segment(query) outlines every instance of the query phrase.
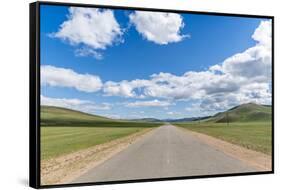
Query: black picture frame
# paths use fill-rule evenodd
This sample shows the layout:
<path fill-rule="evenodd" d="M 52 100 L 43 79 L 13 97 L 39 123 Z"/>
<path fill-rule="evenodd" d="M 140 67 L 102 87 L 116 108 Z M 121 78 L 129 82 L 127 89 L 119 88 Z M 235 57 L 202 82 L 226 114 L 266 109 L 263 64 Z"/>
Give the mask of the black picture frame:
<path fill-rule="evenodd" d="M 274 16 L 258 15 L 240 14 L 228 13 L 208 12 L 185 10 L 155 9 L 157 8 L 128 7 L 124 6 L 100 5 L 89 4 L 71 3 L 50 2 L 44 1 L 39 1 L 29 4 L 29 37 L 30 41 L 29 54 L 30 63 L 29 98 L 29 183 L 30 187 L 37 188 L 71 187 L 78 186 L 98 185 L 109 184 L 131 183 L 138 182 L 146 182 L 170 180 L 180 180 L 185 179 L 206 178 L 221 177 L 236 176 L 254 175 L 267 174 L 274 174 Z M 186 13 L 190 14 L 228 16 L 235 17 L 258 18 L 262 18 L 271 19 L 272 23 L 272 135 L 272 171 L 256 172 L 248 172 L 229 174 L 202 175 L 200 176 L 187 176 L 151 179 L 129 180 L 119 181 L 96 182 L 72 184 L 48 185 L 41 185 L 40 180 L 40 5 L 70 6 L 80 7 L 103 8 L 127 10 L 153 11 L 158 12 Z"/>

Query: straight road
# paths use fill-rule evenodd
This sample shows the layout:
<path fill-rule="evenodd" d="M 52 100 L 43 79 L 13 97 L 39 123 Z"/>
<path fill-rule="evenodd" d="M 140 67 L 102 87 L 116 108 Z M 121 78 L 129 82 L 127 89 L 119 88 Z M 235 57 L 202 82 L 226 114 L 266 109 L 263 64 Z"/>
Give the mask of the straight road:
<path fill-rule="evenodd" d="M 158 178 L 201 175 L 220 174 L 232 173 L 251 172 L 256 171 L 256 169 L 249 166 L 200 141 L 200 140 L 184 131 L 172 125 L 164 125 L 154 130 L 154 131 L 111 158 L 100 165 L 92 169 L 75 180 L 72 183 L 92 182 L 109 181 L 126 180 L 139 179 Z"/>

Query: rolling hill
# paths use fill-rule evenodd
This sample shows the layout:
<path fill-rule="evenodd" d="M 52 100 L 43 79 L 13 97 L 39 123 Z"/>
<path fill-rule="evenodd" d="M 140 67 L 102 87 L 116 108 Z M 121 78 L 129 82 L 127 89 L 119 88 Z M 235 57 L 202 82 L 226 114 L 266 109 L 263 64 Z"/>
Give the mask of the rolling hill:
<path fill-rule="evenodd" d="M 115 121 L 112 119 L 100 116 L 90 114 L 78 111 L 65 108 L 50 106 L 41 106 L 41 125 L 59 125 L 78 124 L 76 123 L 82 124 L 80 123 L 85 124 L 95 122 Z"/>
<path fill-rule="evenodd" d="M 41 106 L 40 118 L 40 122 L 41 126 L 50 126 L 55 127 L 53 126 L 69 127 L 73 126 L 77 127 L 77 126 L 100 127 L 145 127 L 158 126 L 160 122 L 152 121 L 148 120 L 130 121 L 126 120 L 112 119 L 105 117 L 100 116 L 86 113 L 78 111 L 65 108 L 50 106 Z"/>
<path fill-rule="evenodd" d="M 222 123 L 227 122 L 227 118 L 229 122 L 252 122 L 267 121 L 271 121 L 272 114 L 271 111 L 271 106 L 265 105 L 260 105 L 252 103 L 246 103 L 248 104 L 243 104 L 232 108 L 224 112 L 222 112 L 218 113 L 206 120 L 205 121 L 211 122 Z"/>

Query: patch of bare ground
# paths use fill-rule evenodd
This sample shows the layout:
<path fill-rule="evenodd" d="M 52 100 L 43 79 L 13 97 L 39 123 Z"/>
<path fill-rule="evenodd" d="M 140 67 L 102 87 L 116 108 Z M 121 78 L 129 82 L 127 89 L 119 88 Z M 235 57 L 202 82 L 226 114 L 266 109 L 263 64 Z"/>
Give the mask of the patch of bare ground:
<path fill-rule="evenodd" d="M 257 169 L 257 171 L 271 171 L 272 169 L 272 159 L 270 155 L 268 155 L 236 145 L 204 134 L 196 132 L 187 129 L 179 128 L 191 134 L 199 139 L 206 144 L 207 144 L 222 152 L 247 164 Z"/>
<path fill-rule="evenodd" d="M 86 172 L 91 169 L 102 163 L 110 158 L 114 155 L 127 148 L 131 144 L 142 138 L 145 135 L 153 129 L 144 129 L 144 130 L 122 138 L 118 139 L 102 144 L 98 145 L 69 154 L 57 157 L 52 159 L 44 160 L 41 163 L 41 185 L 58 184 L 62 184 L 71 183 L 72 180 L 78 177 Z"/>

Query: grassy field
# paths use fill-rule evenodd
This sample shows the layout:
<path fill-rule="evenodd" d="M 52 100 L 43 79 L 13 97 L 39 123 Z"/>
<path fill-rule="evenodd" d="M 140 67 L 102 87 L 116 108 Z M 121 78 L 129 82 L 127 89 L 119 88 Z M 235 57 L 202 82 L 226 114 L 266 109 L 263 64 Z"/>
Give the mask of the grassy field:
<path fill-rule="evenodd" d="M 271 154 L 271 146 L 272 148 L 271 140 L 272 142 L 271 133 L 271 122 L 240 122 L 230 123 L 228 127 L 226 123 L 225 123 L 197 122 L 192 122 L 188 123 L 179 123 L 175 125 L 182 127 L 190 130 L 206 134 L 238 145 L 254 150 L 265 153 L 269 155 Z"/>
<path fill-rule="evenodd" d="M 137 127 L 105 127 L 107 128 L 101 127 L 61 127 L 58 126 L 54 127 L 41 127 L 41 156 L 42 160 L 55 157 L 68 153 L 74 152 L 78 150 L 86 148 L 113 140 L 122 137 L 138 132 L 145 128 Z"/>
<path fill-rule="evenodd" d="M 61 108 L 45 106 L 41 106 L 41 159 L 47 159 L 56 157 L 65 154 L 73 152 L 90 147 L 96 145 L 108 142 L 112 140 L 127 136 L 145 129 L 159 126 L 162 123 L 137 122 L 133 122 L 118 120 L 111 119 L 99 116 L 87 114 L 82 112 Z"/>

